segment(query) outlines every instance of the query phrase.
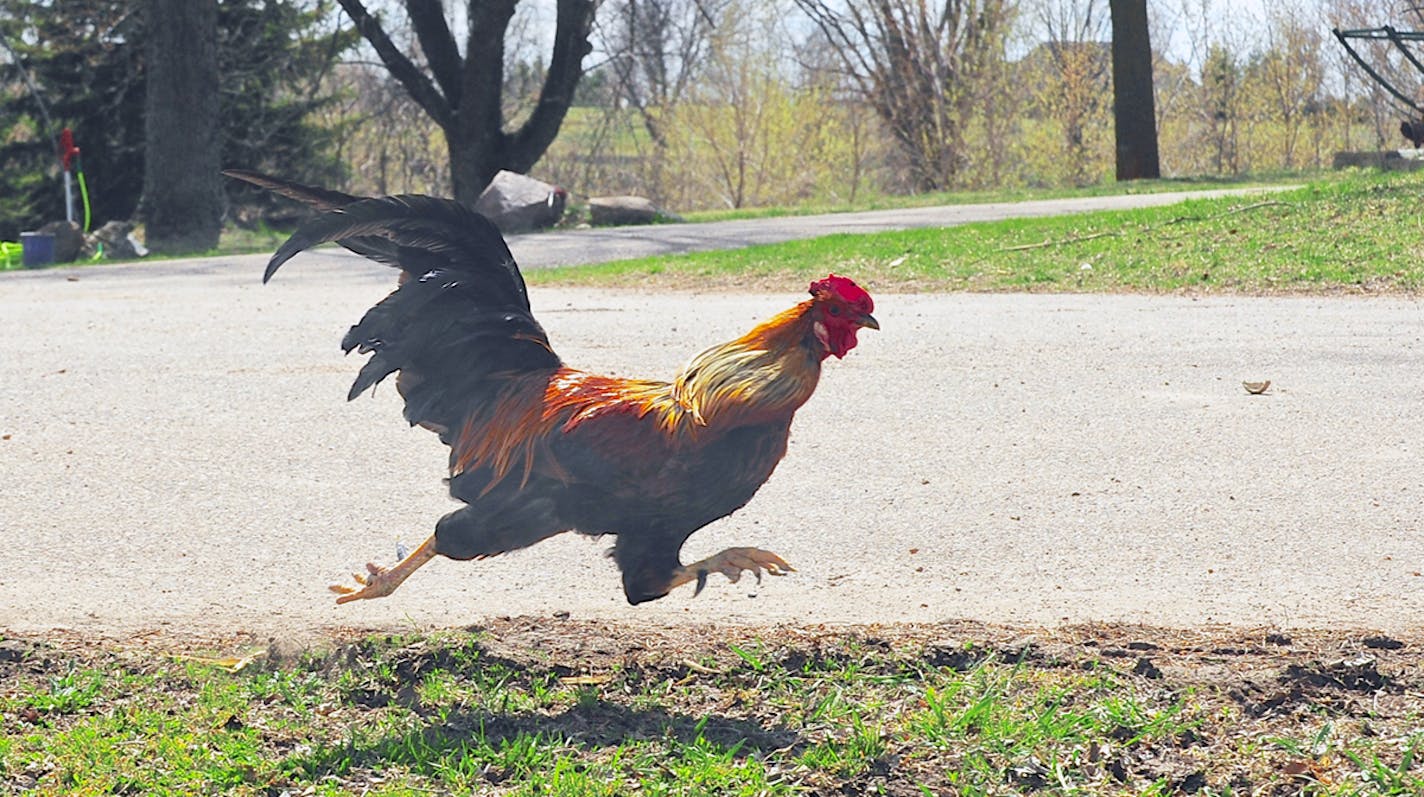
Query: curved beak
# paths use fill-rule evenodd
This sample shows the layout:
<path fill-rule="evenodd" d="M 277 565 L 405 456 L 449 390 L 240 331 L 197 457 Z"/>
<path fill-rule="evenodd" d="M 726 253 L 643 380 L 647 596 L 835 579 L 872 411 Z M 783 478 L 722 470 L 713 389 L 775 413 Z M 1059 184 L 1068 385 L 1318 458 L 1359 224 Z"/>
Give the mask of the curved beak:
<path fill-rule="evenodd" d="M 871 315 L 867 313 L 856 319 L 857 323 L 862 327 L 869 328 L 875 330 L 880 330 L 880 326 L 877 320 Z"/>

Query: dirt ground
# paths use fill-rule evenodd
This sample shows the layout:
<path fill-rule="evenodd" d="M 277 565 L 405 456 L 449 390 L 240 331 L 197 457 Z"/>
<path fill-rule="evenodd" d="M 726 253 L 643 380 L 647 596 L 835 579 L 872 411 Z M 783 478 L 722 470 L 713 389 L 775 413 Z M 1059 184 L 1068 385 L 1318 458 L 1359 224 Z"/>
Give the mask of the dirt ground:
<path fill-rule="evenodd" d="M 493 619 L 467 629 L 479 634 L 486 661 L 501 662 L 529 672 L 606 679 L 610 672 L 645 683 L 664 681 L 682 686 L 700 679 L 696 694 L 686 716 L 710 712 L 695 732 L 728 744 L 743 742 L 758 750 L 787 749 L 805 742 L 747 689 L 746 666 L 736 649 L 757 649 L 768 666 L 792 672 L 830 662 L 853 662 L 863 677 L 928 668 L 968 671 L 989 657 L 1035 670 L 1111 670 L 1139 695 L 1188 696 L 1195 715 L 1209 719 L 1164 744 L 1139 749 L 1130 744 L 1103 760 L 1105 784 L 1168 780 L 1172 793 L 1192 793 L 1228 778 L 1233 790 L 1262 794 L 1299 794 L 1331 781 L 1338 761 L 1327 755 L 1299 756 L 1271 747 L 1272 739 L 1309 739 L 1324 721 L 1338 734 L 1404 738 L 1415 732 L 1424 702 L 1424 635 L 1390 635 L 1368 632 L 1204 628 L 1189 630 L 1115 624 L 1084 624 L 1047 628 L 1012 627 L 969 622 L 835 626 L 660 625 L 529 616 Z M 369 629 L 347 628 L 314 648 L 245 634 L 200 638 L 149 634 L 101 642 L 72 633 L 8 636 L 0 642 L 0 681 L 60 676 L 75 666 L 160 667 L 174 656 L 249 657 L 266 668 L 317 655 L 355 667 L 372 652 Z M 614 740 L 678 734 L 667 715 L 617 710 L 617 698 L 538 720 L 538 729 L 559 738 Z M 919 785 L 944 775 L 942 760 L 891 756 L 897 762 L 821 789 L 808 779 L 808 793 L 920 794 Z M 389 638 L 409 653 L 397 655 L 397 669 L 412 678 L 439 663 L 417 638 Z M 1241 749 L 1255 749 L 1243 737 L 1260 740 L 1259 752 L 1242 758 Z"/>

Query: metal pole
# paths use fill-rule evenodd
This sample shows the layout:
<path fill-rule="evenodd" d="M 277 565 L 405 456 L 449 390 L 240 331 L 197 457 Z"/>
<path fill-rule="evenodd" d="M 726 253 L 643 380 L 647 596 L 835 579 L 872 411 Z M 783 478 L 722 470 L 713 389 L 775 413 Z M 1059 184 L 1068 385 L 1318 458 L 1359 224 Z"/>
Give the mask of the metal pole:
<path fill-rule="evenodd" d="M 75 217 L 73 199 L 72 176 L 70 171 L 64 170 L 64 184 L 65 202 L 66 218 L 67 222 L 74 223 Z"/>
<path fill-rule="evenodd" d="M 1421 63 L 1404 44 L 1404 38 L 1398 31 L 1386 25 L 1383 29 L 1389 39 L 1410 63 L 1421 72 L 1424 72 L 1424 63 Z"/>

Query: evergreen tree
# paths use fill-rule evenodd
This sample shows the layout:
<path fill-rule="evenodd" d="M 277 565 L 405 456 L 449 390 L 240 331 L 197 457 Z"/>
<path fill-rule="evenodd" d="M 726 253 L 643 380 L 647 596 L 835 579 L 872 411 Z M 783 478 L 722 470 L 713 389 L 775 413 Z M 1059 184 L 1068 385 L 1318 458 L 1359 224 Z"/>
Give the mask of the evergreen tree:
<path fill-rule="evenodd" d="M 87 178 L 95 226 L 111 219 L 130 219 L 137 210 L 144 181 L 145 35 L 142 0 L 0 0 L 0 37 L 8 49 L 0 49 L 0 239 L 15 240 L 18 232 L 64 216 L 63 193 L 55 140 L 61 127 L 73 128 Z M 219 0 L 218 45 L 222 165 L 263 169 L 314 182 L 332 182 L 340 167 L 329 154 L 335 131 L 319 129 L 308 118 L 324 101 L 319 80 L 357 40 L 355 32 L 332 30 L 333 4 L 325 0 Z M 224 185 L 226 191 L 250 195 L 237 186 Z M 29 90 L 24 75 L 39 93 Z"/>

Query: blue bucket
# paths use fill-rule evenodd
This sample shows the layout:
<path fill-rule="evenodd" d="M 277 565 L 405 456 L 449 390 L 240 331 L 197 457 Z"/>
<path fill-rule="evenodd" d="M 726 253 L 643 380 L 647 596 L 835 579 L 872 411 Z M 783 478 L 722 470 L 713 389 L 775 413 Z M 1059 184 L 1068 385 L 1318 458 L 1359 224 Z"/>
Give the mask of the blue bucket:
<path fill-rule="evenodd" d="M 22 232 L 20 236 L 22 248 L 22 265 L 27 268 L 36 268 L 53 264 L 55 257 L 55 237 L 50 234 L 35 232 Z"/>

